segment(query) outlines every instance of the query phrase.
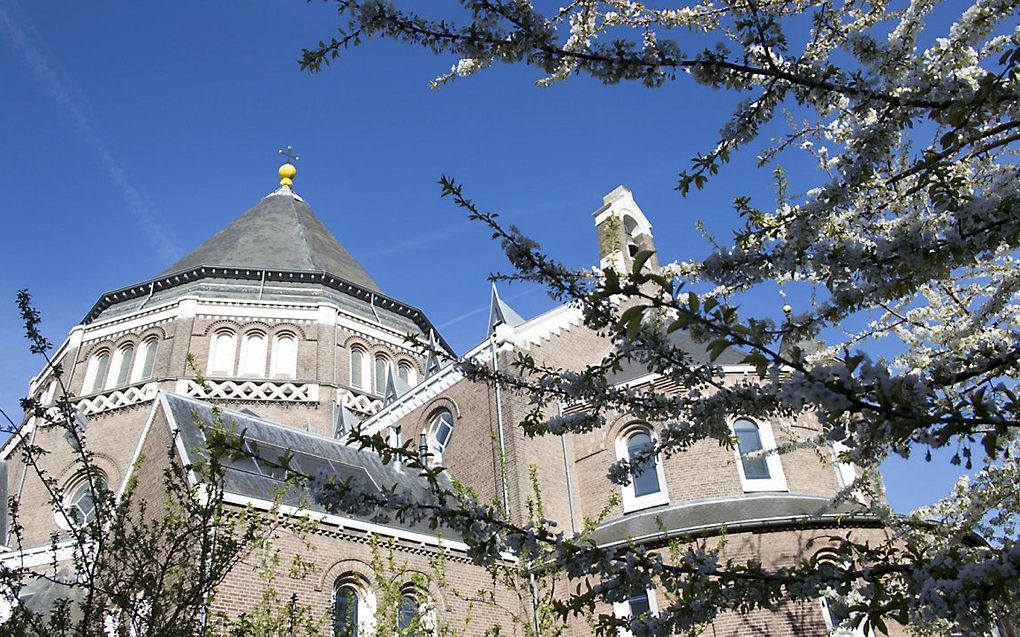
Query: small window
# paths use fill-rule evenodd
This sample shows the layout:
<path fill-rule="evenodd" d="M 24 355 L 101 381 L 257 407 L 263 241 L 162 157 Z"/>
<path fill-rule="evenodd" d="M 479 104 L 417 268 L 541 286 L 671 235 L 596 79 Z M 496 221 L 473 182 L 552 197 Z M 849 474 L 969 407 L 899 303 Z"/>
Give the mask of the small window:
<path fill-rule="evenodd" d="M 209 373 L 216 375 L 232 376 L 234 371 L 234 363 L 236 352 L 236 345 L 234 333 L 228 330 L 223 330 L 218 332 L 214 335 L 210 354 Z"/>
<path fill-rule="evenodd" d="M 78 527 L 83 526 L 95 520 L 97 515 L 95 500 L 93 496 L 93 490 L 86 479 L 69 491 L 70 495 L 65 499 L 64 509 L 66 513 L 66 523 Z M 95 487 L 97 492 L 106 492 L 106 480 L 99 475 L 95 480 Z"/>
<path fill-rule="evenodd" d="M 418 629 L 420 624 L 419 615 L 420 613 L 418 600 L 414 595 L 406 593 L 402 596 L 400 607 L 398 611 L 397 624 L 400 634 L 409 637 L 415 637 L 419 635 Z"/>
<path fill-rule="evenodd" d="M 429 436 L 433 453 L 440 456 L 444 453 L 449 444 L 451 438 L 454 425 L 454 416 L 448 411 L 444 410 L 437 414 L 431 421 Z"/>
<path fill-rule="evenodd" d="M 624 619 L 646 617 L 658 613 L 654 589 L 635 589 L 628 597 L 626 601 L 619 603 L 614 603 L 613 607 L 614 615 L 619 618 Z M 624 629 L 620 631 L 621 637 L 629 637 L 632 635 L 631 631 Z"/>
<path fill-rule="evenodd" d="M 414 368 L 408 362 L 401 362 L 398 366 L 398 377 L 404 381 L 407 386 L 411 386 L 415 384 L 416 380 L 416 376 Z"/>
<path fill-rule="evenodd" d="M 364 350 L 359 347 L 352 347 L 350 351 L 350 382 L 351 386 L 364 389 L 365 387 L 365 371 L 364 369 L 366 356 Z"/>
<path fill-rule="evenodd" d="M 623 487 L 623 501 L 624 511 L 628 512 L 668 503 L 669 501 L 662 464 L 658 458 L 654 456 L 650 459 L 645 459 L 638 470 L 631 477 L 631 482 Z M 654 433 L 646 426 L 640 425 L 623 431 L 616 441 L 617 459 L 625 460 L 633 465 L 638 463 L 655 445 Z"/>
<path fill-rule="evenodd" d="M 264 334 L 260 332 L 252 332 L 245 335 L 242 347 L 241 356 L 240 375 L 254 377 L 262 377 L 265 375 L 267 350 L 266 345 L 266 338 Z"/>
<path fill-rule="evenodd" d="M 733 422 L 732 428 L 737 444 L 734 452 L 738 461 L 738 470 L 744 491 L 784 491 L 788 489 L 779 456 L 775 452 L 770 453 L 776 446 L 771 427 L 766 423 L 757 423 L 747 418 L 739 418 Z"/>
<path fill-rule="evenodd" d="M 109 369 L 110 360 L 110 356 L 108 352 L 102 352 L 92 357 L 86 371 L 86 377 L 84 387 L 84 393 L 89 394 L 96 393 L 102 390 L 105 385 Z"/>
<path fill-rule="evenodd" d="M 127 345 L 117 351 L 117 362 L 116 386 L 126 385 L 130 379 L 132 365 L 134 357 L 134 345 Z"/>
<path fill-rule="evenodd" d="M 385 356 L 381 355 L 376 355 L 374 363 L 374 386 L 376 394 L 383 394 L 385 391 L 386 383 L 391 364 L 389 359 Z"/>
<path fill-rule="evenodd" d="M 660 484 L 656 469 L 658 464 L 657 459 L 653 459 L 650 464 L 646 465 L 633 475 L 633 486 L 635 498 L 658 493 L 660 489 Z M 646 432 L 640 431 L 630 436 L 628 443 L 628 460 L 635 462 L 640 456 L 653 448 L 653 442 L 651 436 Z"/>
<path fill-rule="evenodd" d="M 297 352 L 297 340 L 292 334 L 280 334 L 275 338 L 272 356 L 272 376 L 276 377 L 291 378 L 296 378 Z"/>
<path fill-rule="evenodd" d="M 136 362 L 136 369 L 134 373 L 134 381 L 147 380 L 153 377 L 154 368 L 158 343 L 157 339 L 153 338 L 145 341 L 142 345 L 140 356 Z"/>
<path fill-rule="evenodd" d="M 336 588 L 334 596 L 333 621 L 333 637 L 357 637 L 359 624 L 359 607 L 360 601 L 356 589 L 349 585 L 343 585 Z"/>
<path fill-rule="evenodd" d="M 746 419 L 739 419 L 734 424 L 733 428 L 737 438 L 738 446 L 745 479 L 767 479 L 771 478 L 765 455 L 757 455 L 749 457 L 747 455 L 762 451 L 763 447 L 759 430 L 756 424 Z"/>

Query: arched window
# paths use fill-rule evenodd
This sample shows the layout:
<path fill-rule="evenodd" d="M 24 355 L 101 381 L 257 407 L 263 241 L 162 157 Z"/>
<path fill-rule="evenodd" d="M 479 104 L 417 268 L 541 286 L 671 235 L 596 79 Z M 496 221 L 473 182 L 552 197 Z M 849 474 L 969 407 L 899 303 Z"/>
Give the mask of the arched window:
<path fill-rule="evenodd" d="M 272 369 L 271 375 L 275 377 L 292 378 L 296 378 L 297 352 L 297 340 L 292 334 L 286 333 L 281 333 L 275 337 L 273 348 L 271 365 Z"/>
<path fill-rule="evenodd" d="M 452 434 L 454 423 L 454 417 L 449 411 L 443 410 L 434 416 L 431 421 L 429 433 L 429 439 L 432 452 L 438 456 L 442 456 L 450 441 Z"/>
<path fill-rule="evenodd" d="M 142 343 L 140 355 L 136 360 L 135 369 L 132 376 L 134 381 L 148 380 L 153 376 L 158 340 L 154 338 L 151 338 Z"/>
<path fill-rule="evenodd" d="M 760 432 L 756 424 L 748 419 L 738 419 L 734 424 L 733 429 L 737 438 L 738 450 L 741 455 L 741 461 L 745 478 L 750 480 L 755 479 L 769 479 L 771 476 L 766 461 L 766 455 L 747 456 L 763 449 Z"/>
<path fill-rule="evenodd" d="M 109 369 L 110 359 L 110 354 L 105 351 L 94 355 L 90 360 L 86 372 L 86 376 L 84 386 L 84 393 L 89 394 L 101 391 L 105 385 Z"/>
<path fill-rule="evenodd" d="M 132 365 L 134 357 L 134 345 L 128 344 L 117 351 L 116 371 L 116 380 L 114 385 L 118 386 L 127 384 L 130 379 Z"/>
<path fill-rule="evenodd" d="M 660 481 L 656 470 L 658 465 L 657 459 L 653 458 L 634 474 L 632 481 L 635 497 L 640 497 L 660 492 Z M 627 441 L 628 461 L 635 463 L 655 446 L 648 432 L 644 431 L 638 431 L 630 436 Z"/>
<path fill-rule="evenodd" d="M 241 351 L 241 363 L 239 371 L 239 375 L 245 376 L 260 377 L 265 376 L 266 364 L 266 355 L 267 351 L 265 335 L 261 332 L 250 332 L 245 335 Z"/>
<path fill-rule="evenodd" d="M 107 488 L 105 477 L 101 476 L 95 476 L 95 492 L 90 486 L 88 480 L 83 480 L 67 491 L 68 495 L 64 501 L 64 511 L 66 516 L 60 515 L 61 526 L 71 525 L 79 527 L 89 523 L 96 519 L 96 502 L 94 496 L 105 492 Z"/>
<path fill-rule="evenodd" d="M 234 333 L 228 330 L 220 330 L 214 335 L 210 350 L 210 358 L 208 372 L 212 375 L 219 375 L 232 376 L 234 371 L 234 361 L 236 353 L 236 346 Z"/>
<path fill-rule="evenodd" d="M 374 389 L 377 394 L 382 394 L 385 392 L 386 382 L 391 365 L 390 360 L 385 356 L 380 354 L 375 357 L 374 364 Z"/>
<path fill-rule="evenodd" d="M 648 452 L 654 448 L 655 440 L 651 429 L 644 425 L 637 425 L 624 430 L 616 440 L 617 457 L 630 463 L 632 467 L 640 465 L 637 471 L 632 475 L 630 484 L 623 487 L 623 503 L 625 512 L 633 511 L 668 503 L 669 501 L 662 464 L 657 456 L 647 457 Z"/>
<path fill-rule="evenodd" d="M 365 380 L 366 376 L 365 372 L 366 356 L 365 350 L 358 346 L 352 346 L 350 350 L 350 382 L 351 386 L 362 389 L 366 389 L 366 385 Z"/>
<path fill-rule="evenodd" d="M 397 376 L 401 379 L 409 386 L 415 385 L 416 377 L 415 371 L 411 364 L 405 361 L 401 361 L 398 366 Z"/>
<path fill-rule="evenodd" d="M 778 454 L 767 452 L 776 448 L 771 428 L 765 423 L 757 423 L 747 418 L 738 418 L 733 423 L 732 428 L 737 444 L 735 451 L 739 461 L 739 474 L 745 491 L 763 491 L 786 490 L 786 484 Z"/>
<path fill-rule="evenodd" d="M 359 608 L 360 602 L 357 590 L 349 584 L 343 584 L 336 587 L 334 593 L 333 616 L 333 637 L 356 637 L 359 633 Z"/>
<path fill-rule="evenodd" d="M 419 616 L 420 612 L 418 599 L 411 593 L 404 593 L 402 597 L 400 606 L 398 610 L 397 627 L 401 632 L 398 634 L 410 637 L 419 635 L 418 627 L 420 623 Z"/>

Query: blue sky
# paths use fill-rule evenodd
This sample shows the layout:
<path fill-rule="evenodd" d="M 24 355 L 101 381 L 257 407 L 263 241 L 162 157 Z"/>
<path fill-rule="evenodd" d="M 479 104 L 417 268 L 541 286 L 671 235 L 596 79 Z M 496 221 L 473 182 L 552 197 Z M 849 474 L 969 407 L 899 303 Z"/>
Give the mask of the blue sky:
<path fill-rule="evenodd" d="M 301 157 L 295 188 L 389 294 L 423 309 L 459 352 L 484 336 L 490 272 L 507 268 L 497 245 L 438 193 L 437 178 L 453 175 L 483 208 L 498 210 L 571 266 L 588 266 L 598 261 L 591 213 L 617 184 L 627 184 L 652 223 L 661 257 L 667 260 L 703 256 L 709 248 L 694 226 L 698 219 L 723 240 L 736 220 L 729 205 L 734 195 L 750 195 L 764 207 L 773 201 L 770 173 L 753 169 L 753 148 L 705 189 L 684 199 L 673 189 L 677 173 L 696 152 L 709 150 L 736 97 L 681 81 L 655 91 L 636 86 L 603 86 L 581 77 L 541 90 L 531 69 L 501 67 L 432 92 L 426 84 L 454 61 L 390 42 L 369 42 L 316 76 L 298 70 L 299 50 L 331 35 L 338 22 L 330 4 L 298 0 L 149 3 L 0 2 L 0 133 L 4 142 L 0 171 L 6 180 L 0 212 L 5 238 L 0 263 L 0 405 L 11 414 L 40 363 L 28 354 L 13 300 L 17 289 L 31 289 L 50 338 L 58 344 L 103 292 L 149 279 L 251 206 L 276 186 L 279 148 L 292 144 Z M 944 461 L 927 465 L 919 459 L 886 463 L 886 479 L 893 508 L 907 510 L 942 495 L 954 478 Z M 525 318 L 554 305 L 539 289 L 513 287 L 502 294 Z M 748 298 L 749 310 L 775 314 L 783 302 L 768 292 Z M 794 180 L 804 167 L 793 158 Z"/>

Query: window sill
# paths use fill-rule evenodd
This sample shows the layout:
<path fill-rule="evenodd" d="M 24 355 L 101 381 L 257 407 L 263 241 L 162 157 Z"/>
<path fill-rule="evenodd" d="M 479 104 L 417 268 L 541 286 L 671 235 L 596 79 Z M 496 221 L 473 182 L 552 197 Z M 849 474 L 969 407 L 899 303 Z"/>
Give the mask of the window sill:
<path fill-rule="evenodd" d="M 660 492 L 635 498 L 628 497 L 625 493 L 623 499 L 623 506 L 625 514 L 639 511 L 658 506 L 669 504 L 669 498 L 668 493 Z"/>

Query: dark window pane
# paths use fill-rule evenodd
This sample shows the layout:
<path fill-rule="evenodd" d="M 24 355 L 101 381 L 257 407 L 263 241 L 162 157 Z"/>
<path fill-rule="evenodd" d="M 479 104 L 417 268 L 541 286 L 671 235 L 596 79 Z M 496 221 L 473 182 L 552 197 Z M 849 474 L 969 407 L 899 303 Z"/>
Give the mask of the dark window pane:
<path fill-rule="evenodd" d="M 120 357 L 118 375 L 116 382 L 117 385 L 124 385 L 129 381 L 134 355 L 134 348 L 131 346 L 127 346 L 120 351 Z"/>
<path fill-rule="evenodd" d="M 407 631 L 400 634 L 410 636 L 417 636 L 417 631 L 407 630 L 414 626 L 419 612 L 418 603 L 415 597 L 411 595 L 404 595 L 402 599 L 398 615 L 398 630 Z"/>
<path fill-rule="evenodd" d="M 631 617 L 637 618 L 650 613 L 651 608 L 647 591 L 642 590 L 632 592 L 628 600 Z"/>
<path fill-rule="evenodd" d="M 746 457 L 746 455 L 763 449 L 759 431 L 757 425 L 749 420 L 742 419 L 734 422 L 734 430 L 738 440 L 738 450 L 741 455 L 741 461 L 746 479 L 769 479 L 770 475 L 765 456 Z"/>
<path fill-rule="evenodd" d="M 659 492 L 660 488 L 657 472 L 657 460 L 653 458 L 642 466 L 641 470 L 633 475 L 633 485 L 635 498 Z M 646 433 L 640 432 L 631 436 L 628 441 L 628 458 L 632 463 L 636 460 L 639 454 L 645 453 L 653 447 L 652 438 Z"/>
<path fill-rule="evenodd" d="M 358 598 L 355 590 L 349 586 L 344 586 L 337 589 L 334 602 L 334 637 L 358 637 Z"/>
<path fill-rule="evenodd" d="M 145 344 L 143 352 L 144 357 L 141 375 L 142 380 L 148 379 L 152 377 L 155 360 L 155 356 L 157 347 L 157 343 L 154 339 Z"/>

